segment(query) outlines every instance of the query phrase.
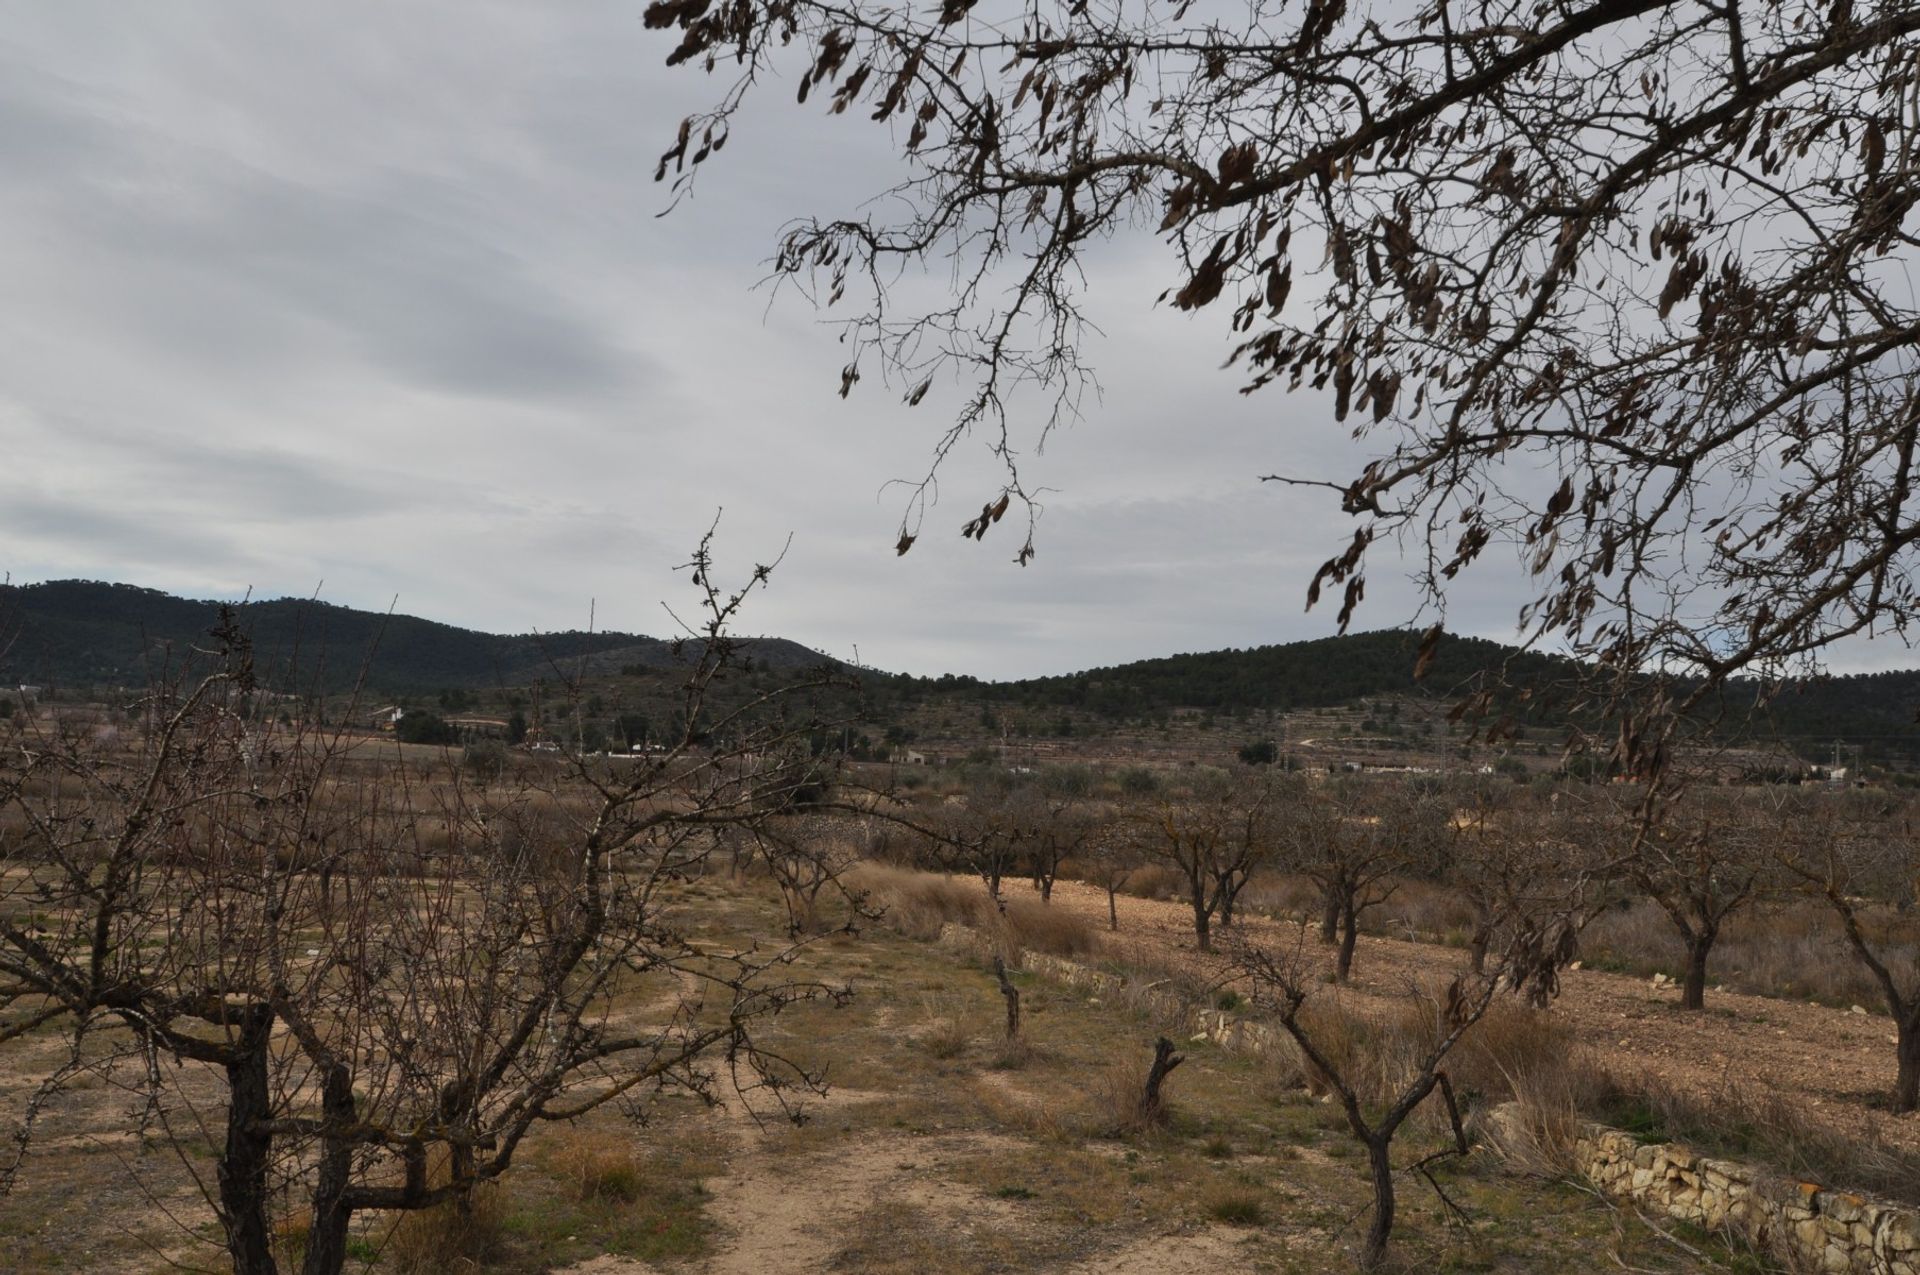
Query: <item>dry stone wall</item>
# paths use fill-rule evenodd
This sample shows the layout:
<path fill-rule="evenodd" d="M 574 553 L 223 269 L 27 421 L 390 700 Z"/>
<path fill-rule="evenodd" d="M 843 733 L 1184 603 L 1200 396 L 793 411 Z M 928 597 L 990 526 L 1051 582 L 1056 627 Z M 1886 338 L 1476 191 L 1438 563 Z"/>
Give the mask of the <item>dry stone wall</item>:
<path fill-rule="evenodd" d="M 1646 1144 L 1623 1132 L 1588 1123 L 1574 1141 L 1576 1166 L 1600 1190 L 1670 1218 L 1714 1231 L 1737 1234 L 1763 1250 L 1779 1253 L 1812 1270 L 1843 1275 L 1920 1275 L 1920 1212 L 1809 1183 L 1782 1182 L 1749 1165 L 1702 1156 L 1678 1144 Z M 1511 1105 L 1494 1110 L 1487 1122 L 1498 1144 L 1502 1130 L 1518 1117 Z"/>

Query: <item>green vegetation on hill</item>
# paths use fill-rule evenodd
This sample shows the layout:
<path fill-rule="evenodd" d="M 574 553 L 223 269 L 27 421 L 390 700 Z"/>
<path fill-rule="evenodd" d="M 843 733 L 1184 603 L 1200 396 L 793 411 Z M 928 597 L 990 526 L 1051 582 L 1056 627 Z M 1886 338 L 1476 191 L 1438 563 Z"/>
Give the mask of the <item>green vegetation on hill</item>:
<path fill-rule="evenodd" d="M 589 676 L 626 669 L 670 668 L 679 663 L 671 642 L 639 635 L 570 631 L 533 635 L 492 635 L 405 615 L 392 615 L 285 597 L 241 606 L 241 623 L 252 636 L 260 675 L 275 689 L 337 691 L 356 684 L 365 669 L 367 688 L 383 693 L 416 693 L 450 687 L 519 686 L 584 670 Z M 68 580 L 28 586 L 0 586 L 0 680 L 70 687 L 143 685 L 205 636 L 218 619 L 217 602 L 184 599 L 132 585 Z M 795 643 L 765 638 L 748 646 L 753 662 L 772 669 L 817 665 L 825 658 Z"/>
<path fill-rule="evenodd" d="M 1478 677 L 1507 665 L 1508 678 L 1521 685 L 1543 685 L 1569 671 L 1564 662 L 1476 638 L 1444 638 L 1426 675 L 1417 682 L 1412 673 L 1419 635 L 1407 630 L 1383 630 L 1279 645 L 1176 655 L 1061 676 L 989 684 L 970 677 L 902 678 L 895 682 L 902 696 L 959 691 L 993 702 L 1079 709 L 1114 718 L 1136 717 L 1177 708 L 1286 710 L 1344 704 L 1365 697 L 1386 694 L 1455 695 Z"/>
<path fill-rule="evenodd" d="M 862 672 L 867 720 L 875 725 L 874 751 L 908 736 L 884 730 L 910 718 L 915 707 L 947 703 L 991 719 L 997 709 L 1019 709 L 1060 724 L 1055 733 L 1071 733 L 1075 719 L 1123 722 L 1158 719 L 1181 709 L 1224 715 L 1337 707 L 1386 695 L 1456 700 L 1492 673 L 1533 694 L 1504 701 L 1516 719 L 1528 725 L 1558 725 L 1566 710 L 1555 690 L 1573 670 L 1565 661 L 1478 638 L 1447 636 L 1423 678 L 1412 676 L 1419 637 L 1410 630 L 1385 630 L 1278 645 L 1181 654 L 1067 675 L 996 683 L 952 674 L 934 678 Z M 448 691 L 521 688 L 575 678 L 605 697 L 602 729 L 610 741 L 625 737 L 612 718 L 621 712 L 649 714 L 659 728 L 670 725 L 682 659 L 669 641 L 624 633 L 487 634 L 427 620 L 286 598 L 245 604 L 240 617 L 253 638 L 262 679 L 274 690 L 338 692 L 357 683 L 364 667 L 368 692 L 402 699 L 441 696 L 442 711 L 465 711 L 443 697 Z M 218 619 L 218 605 L 129 585 L 72 580 L 0 588 L 0 685 L 23 682 L 75 689 L 142 686 L 204 637 Z M 1843 759 L 1920 764 L 1920 670 L 1820 678 L 1787 688 L 1755 714 L 1753 685 L 1737 684 L 1726 694 L 1720 732 L 1725 739 L 1778 739 L 1807 760 L 1830 760 L 1839 740 Z M 787 673 L 817 667 L 827 658 L 793 642 L 767 637 L 748 642 L 751 663 L 728 694 L 751 694 Z M 470 707 L 501 711 L 521 701 L 513 699 Z"/>

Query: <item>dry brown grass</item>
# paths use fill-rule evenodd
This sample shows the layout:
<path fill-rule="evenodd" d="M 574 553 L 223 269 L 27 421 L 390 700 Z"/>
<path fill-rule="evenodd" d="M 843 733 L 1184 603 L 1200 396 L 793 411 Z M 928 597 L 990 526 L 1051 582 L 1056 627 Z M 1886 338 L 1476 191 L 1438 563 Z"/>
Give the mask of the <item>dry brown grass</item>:
<path fill-rule="evenodd" d="M 1182 897 L 1183 884 L 1179 876 L 1173 869 L 1164 866 L 1151 864 L 1137 868 L 1128 874 L 1119 887 L 1120 892 L 1135 897 L 1162 901 Z"/>
<path fill-rule="evenodd" d="M 973 1035 L 962 1014 L 950 1003 L 937 1002 L 928 997 L 923 1003 L 922 1021 L 911 1034 L 916 1043 L 932 1057 L 939 1060 L 951 1060 L 963 1054 L 971 1042 Z"/>
<path fill-rule="evenodd" d="M 400 1275 L 440 1275 L 444 1273 L 481 1271 L 502 1248 L 508 1211 L 504 1185 L 490 1184 L 473 1189 L 464 1199 L 450 1199 L 432 1208 L 403 1212 L 392 1227 L 384 1246 L 384 1255 Z"/>
<path fill-rule="evenodd" d="M 1149 1134 L 1166 1128 L 1171 1118 L 1173 1096 L 1163 1089 L 1161 1104 L 1150 1108 L 1145 1099 L 1146 1063 L 1130 1062 L 1110 1064 L 1094 1074 L 1088 1090 L 1093 1106 L 1095 1132 L 1108 1137 L 1131 1138 Z M 1165 1082 L 1167 1089 L 1179 1089 L 1179 1073 L 1176 1069 Z"/>
<path fill-rule="evenodd" d="M 1885 1003 L 1871 974 L 1854 956 L 1832 911 L 1813 900 L 1791 899 L 1738 912 L 1728 920 L 1710 958 L 1709 981 L 1735 990 L 1845 1006 L 1856 1003 L 1879 1013 Z M 1604 913 L 1588 926 L 1582 937 L 1583 956 L 1593 967 L 1646 976 L 1656 972 L 1679 976 L 1684 954 L 1673 927 L 1656 904 L 1641 899 Z M 1882 907 L 1863 913 L 1863 929 L 1903 976 L 1920 967 L 1920 949 L 1910 920 Z"/>
<path fill-rule="evenodd" d="M 881 909 L 884 922 L 904 935 L 923 940 L 936 940 L 945 924 L 956 924 L 980 931 L 1011 956 L 1029 949 L 1066 957 L 1093 952 L 1099 939 L 1091 921 L 1078 913 L 1046 904 L 1035 898 L 1004 894 L 999 907 L 978 880 L 864 862 L 849 871 L 846 878 L 853 889 L 864 892 L 870 905 Z"/>
<path fill-rule="evenodd" d="M 630 1204 L 639 1198 L 645 1187 L 644 1167 L 632 1139 L 612 1130 L 592 1130 L 576 1126 L 563 1130 L 554 1140 L 544 1159 L 547 1169 L 567 1185 L 576 1199 L 582 1202 L 602 1201 Z"/>

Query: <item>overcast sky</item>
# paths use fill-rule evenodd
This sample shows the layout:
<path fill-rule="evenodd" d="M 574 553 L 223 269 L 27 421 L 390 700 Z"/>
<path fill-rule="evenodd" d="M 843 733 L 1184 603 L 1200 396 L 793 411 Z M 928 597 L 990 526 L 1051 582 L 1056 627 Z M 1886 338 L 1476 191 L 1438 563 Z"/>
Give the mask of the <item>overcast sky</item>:
<path fill-rule="evenodd" d="M 966 544 L 957 529 L 998 487 L 990 462 L 967 453 L 947 471 L 919 547 L 902 559 L 891 549 L 902 497 L 886 483 L 922 473 L 943 410 L 937 397 L 912 412 L 877 384 L 839 399 L 836 335 L 802 301 L 756 291 L 780 223 L 799 213 L 842 213 L 899 175 L 885 132 L 854 113 L 831 120 L 775 91 L 746 116 L 691 202 L 670 214 L 651 170 L 679 118 L 716 86 L 661 63 L 673 40 L 642 29 L 639 0 L 610 4 L 146 4 L 0 2 L 0 566 L 17 584 L 78 575 L 204 596 L 308 594 L 503 632 L 597 626 L 664 633 L 661 606 L 686 590 L 671 574 L 719 508 L 722 571 L 790 552 L 745 625 L 891 670 L 1021 677 L 1169 653 L 1290 640 L 1332 632 L 1332 608 L 1302 613 L 1310 571 L 1351 535 L 1330 498 L 1258 483 L 1275 468 L 1345 479 L 1353 452 L 1323 404 L 1309 395 L 1241 397 L 1221 363 L 1224 314 L 1189 317 L 1151 306 L 1173 275 L 1166 249 L 1146 237 L 1104 251 L 1091 276 L 1090 313 L 1105 331 L 1086 349 L 1106 394 L 1024 469 L 1048 494 L 1033 565 L 1013 567 L 1017 528 Z M 1450 629 L 1511 639 L 1521 592 L 1491 568 L 1471 577 L 1451 603 Z M 1412 593 L 1390 581 L 1384 556 L 1371 573 L 1364 627 L 1412 620 Z"/>

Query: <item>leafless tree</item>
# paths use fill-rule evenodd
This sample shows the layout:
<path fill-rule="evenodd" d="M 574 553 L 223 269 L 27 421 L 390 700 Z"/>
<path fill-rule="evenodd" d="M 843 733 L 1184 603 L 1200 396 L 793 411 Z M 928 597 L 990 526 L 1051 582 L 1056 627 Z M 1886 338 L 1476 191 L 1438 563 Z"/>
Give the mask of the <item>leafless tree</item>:
<path fill-rule="evenodd" d="M 1482 974 L 1489 955 L 1504 945 L 1503 927 L 1517 917 L 1524 926 L 1535 923 L 1543 900 L 1557 902 L 1575 897 L 1572 882 L 1604 883 L 1618 877 L 1622 845 L 1631 842 L 1631 828 L 1611 807 L 1571 786 L 1541 793 L 1499 783 L 1475 789 L 1456 811 L 1441 880 L 1464 895 L 1475 916 L 1469 942 L 1471 970 Z M 1601 890 L 1578 891 L 1583 908 L 1567 911 L 1568 931 L 1563 937 L 1571 944 L 1605 900 Z"/>
<path fill-rule="evenodd" d="M 1656 803 L 1644 803 L 1634 818 L 1615 821 L 1625 834 L 1625 874 L 1639 892 L 1655 902 L 1667 917 L 1683 946 L 1682 1007 L 1703 1009 L 1709 957 L 1725 922 L 1766 888 L 1773 857 L 1766 849 L 1777 841 L 1777 829 L 1763 791 L 1728 794 L 1684 787 L 1666 793 Z"/>
<path fill-rule="evenodd" d="M 1284 825 L 1286 865 L 1314 881 L 1322 893 L 1321 940 L 1338 944 L 1335 977 L 1343 982 L 1350 975 L 1362 913 L 1392 897 L 1404 875 L 1429 873 L 1442 863 L 1452 808 L 1437 793 L 1423 792 L 1398 783 L 1390 785 L 1351 781 L 1322 787 L 1290 811 Z"/>
<path fill-rule="evenodd" d="M 198 1180 L 222 1227 L 232 1268 L 243 1275 L 276 1272 L 272 1222 L 279 1209 L 303 1206 L 312 1219 L 301 1268 L 310 1275 L 338 1273 L 356 1214 L 456 1205 L 505 1173 L 535 1127 L 673 1088 L 711 1097 L 724 1080 L 781 1101 L 816 1078 L 758 1042 L 755 1021 L 798 1000 L 844 994 L 786 974 L 791 948 L 699 946 L 685 938 L 677 888 L 714 850 L 713 830 L 772 819 L 768 793 L 798 778 L 784 744 L 807 735 L 805 718 L 777 711 L 788 693 L 719 713 L 714 748 L 679 747 L 616 772 L 574 757 L 565 789 L 467 788 L 456 764 L 422 772 L 396 761 L 369 775 L 350 738 L 239 712 L 253 679 L 244 633 L 224 622 L 203 676 L 150 698 L 146 737 L 111 746 L 16 724 L 0 742 L 0 802 L 24 831 L 0 845 L 0 1042 L 55 1028 L 90 1042 L 88 1066 L 130 1065 L 147 1078 L 149 1118 Z M 728 625 L 767 569 L 734 595 L 713 583 L 708 537 L 690 565 L 704 613 L 690 658 L 688 705 L 697 710 L 732 656 Z M 73 1071 L 59 1068 L 26 1103 L 6 1184 L 26 1165 L 34 1125 Z M 210 1112 L 184 1075 L 207 1073 L 219 1096 Z M 200 1132 L 216 1144 L 211 1174 L 192 1158 Z"/>
<path fill-rule="evenodd" d="M 1090 810 L 1084 785 L 1071 772 L 1049 771 L 1042 774 L 1040 782 L 1028 796 L 1026 801 L 1037 806 L 1027 853 L 1028 865 L 1035 887 L 1044 902 L 1051 902 L 1053 888 L 1063 864 L 1081 855 L 1100 827 Z"/>
<path fill-rule="evenodd" d="M 841 390 L 884 379 L 912 405 L 957 379 L 965 396 L 935 437 L 933 467 L 975 434 L 1006 469 L 962 534 L 982 539 L 1012 507 L 1030 510 L 1019 562 L 1034 554 L 1029 483 L 1019 465 L 1088 388 L 1082 308 L 1093 246 L 1128 231 L 1164 238 L 1173 268 L 1163 299 L 1186 311 L 1218 306 L 1246 390 L 1311 388 L 1367 444 L 1357 474 L 1276 476 L 1330 491 L 1356 526 L 1314 576 L 1307 597 L 1338 589 L 1342 626 L 1362 601 L 1371 546 L 1411 540 L 1418 578 L 1434 602 L 1491 546 L 1510 545 L 1538 582 L 1523 622 L 1616 673 L 1695 674 L 1630 703 L 1618 741 L 1624 770 L 1641 774 L 1668 752 L 1670 726 L 1734 671 L 1793 672 L 1844 635 L 1904 630 L 1916 616 L 1913 451 L 1920 424 L 1920 304 L 1909 284 L 1916 244 L 1906 222 L 1920 195 L 1920 9 L 1838 0 L 1693 6 L 1669 0 L 1470 0 L 1387 9 L 1323 0 L 1220 5 L 949 1 L 924 9 L 858 0 L 653 0 L 645 20 L 679 40 L 666 59 L 721 77 L 713 108 L 682 121 L 657 170 L 683 193 L 740 122 L 742 103 L 790 69 L 801 99 L 890 128 L 903 151 L 901 182 L 863 218 L 792 223 L 777 249 L 776 276 L 847 312 Z M 952 274 L 954 289 L 919 307 L 894 282 L 923 262 Z M 932 473 L 907 503 L 898 550 L 919 536 Z M 1020 390 L 1048 396 L 1049 406 L 1009 408 Z"/>
<path fill-rule="evenodd" d="M 1275 797 L 1272 776 L 1215 771 L 1196 774 L 1184 793 L 1165 795 L 1141 816 L 1139 846 L 1144 854 L 1171 867 L 1180 877 L 1192 912 L 1197 948 L 1204 953 L 1212 951 L 1212 924 L 1272 850 L 1269 822 Z"/>
<path fill-rule="evenodd" d="M 990 774 L 973 778 L 962 802 L 949 804 L 937 810 L 923 831 L 935 861 L 950 869 L 979 876 L 995 903 L 1002 905 L 1002 886 L 1008 877 L 1019 877 L 1027 863 L 1027 856 L 1045 813 L 1024 786 L 1015 786 L 1006 775 Z"/>
<path fill-rule="evenodd" d="M 1117 894 L 1127 878 L 1141 865 L 1143 857 L 1135 839 L 1122 821 L 1109 820 L 1096 827 L 1089 836 L 1084 846 L 1087 880 L 1106 891 L 1111 931 L 1118 932 Z"/>
<path fill-rule="evenodd" d="M 1892 1096 L 1893 1110 L 1904 1113 L 1920 1109 L 1920 945 L 1915 942 L 1911 909 L 1920 902 L 1920 857 L 1911 807 L 1896 809 L 1882 794 L 1863 794 L 1856 800 L 1841 800 L 1842 794 L 1820 794 L 1833 800 L 1799 802 L 1780 822 L 1776 844 L 1783 867 L 1814 897 L 1830 908 L 1840 922 L 1848 947 L 1875 980 L 1895 1027 L 1896 1078 Z"/>
<path fill-rule="evenodd" d="M 1293 947 L 1279 951 L 1246 945 L 1236 950 L 1236 965 L 1254 984 L 1256 1005 L 1270 1009 L 1298 1048 L 1309 1069 L 1340 1103 L 1352 1134 L 1367 1150 L 1374 1211 L 1360 1260 L 1363 1268 L 1376 1268 L 1384 1258 L 1395 1220 L 1394 1141 L 1416 1109 L 1438 1089 L 1447 1106 L 1454 1143 L 1444 1154 L 1464 1154 L 1469 1149 L 1444 1063 L 1453 1049 L 1479 1023 L 1501 991 L 1517 992 L 1537 1002 L 1557 987 L 1557 970 L 1567 961 L 1590 883 L 1582 874 L 1545 875 L 1518 864 L 1499 896 L 1494 928 L 1502 939 L 1485 962 L 1436 989 L 1410 987 L 1417 1025 L 1412 1065 L 1396 1072 L 1385 1094 L 1364 1092 L 1357 1069 L 1342 1064 L 1325 1029 L 1328 1023 L 1308 1012 L 1313 991 L 1321 985 L 1320 961 L 1308 955 L 1305 926 Z M 1434 1156 L 1413 1166 L 1424 1170 Z"/>
<path fill-rule="evenodd" d="M 845 843 L 850 831 L 844 819 L 814 813 L 784 820 L 762 820 L 749 830 L 758 847 L 759 857 L 780 891 L 788 914 L 789 932 L 795 935 L 817 931 L 822 926 L 822 897 L 838 894 L 841 874 L 853 857 Z"/>

